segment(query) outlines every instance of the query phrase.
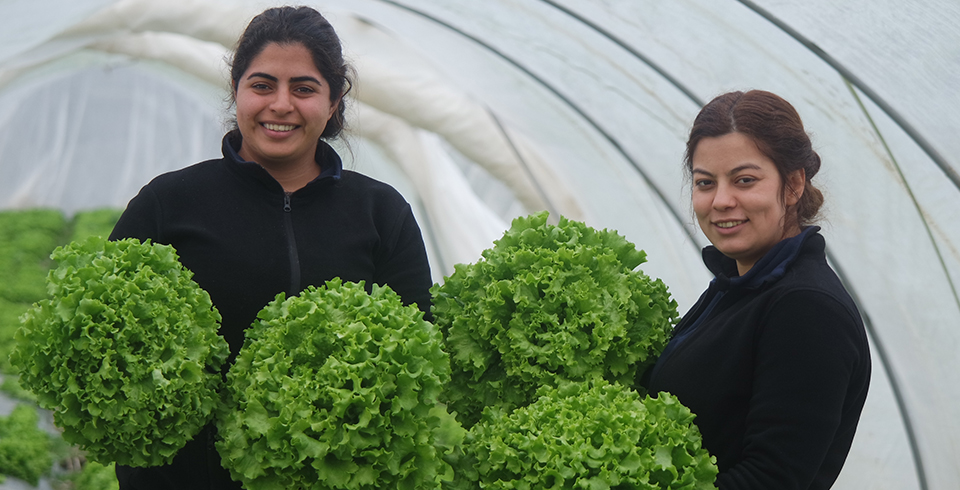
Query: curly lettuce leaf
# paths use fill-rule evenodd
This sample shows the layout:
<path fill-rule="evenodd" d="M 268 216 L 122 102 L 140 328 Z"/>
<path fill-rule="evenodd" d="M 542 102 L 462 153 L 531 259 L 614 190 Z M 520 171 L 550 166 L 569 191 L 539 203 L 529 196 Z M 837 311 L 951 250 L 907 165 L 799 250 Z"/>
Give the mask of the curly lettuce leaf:
<path fill-rule="evenodd" d="M 318 489 L 434 489 L 453 476 L 451 467 L 441 458 L 463 439 L 462 429 L 438 401 L 439 393 L 449 380 L 449 357 L 442 349 L 441 334 L 415 306 L 405 306 L 391 288 L 374 285 L 369 295 L 361 284 L 333 280 L 318 288 L 310 286 L 297 297 L 286 298 L 283 292 L 264 308 L 246 335 L 245 343 L 227 375 L 228 407 L 218 420 L 220 439 L 216 445 L 225 468 L 249 490 L 283 488 Z"/>
<path fill-rule="evenodd" d="M 219 400 L 218 390 L 222 384 L 221 368 L 228 355 L 227 343 L 218 333 L 220 318 L 207 293 L 192 280 L 192 272 L 182 267 L 173 247 L 130 239 L 110 242 L 96 236 L 55 249 L 51 256 L 59 265 L 47 275 L 48 298 L 40 301 L 24 314 L 10 361 L 19 368 L 21 385 L 36 395 L 39 406 L 51 410 L 65 440 L 86 450 L 90 458 L 105 463 L 114 462 L 131 466 L 151 466 L 170 462 L 178 450 L 212 419 Z"/>
<path fill-rule="evenodd" d="M 444 334 L 445 348 L 451 354 L 452 380 L 443 398 L 466 427 L 476 422 L 485 406 L 495 406 L 507 411 L 530 403 L 540 386 L 599 378 L 633 386 L 636 376 L 650 366 L 666 344 L 670 330 L 677 319 L 677 306 L 662 281 L 651 279 L 636 268 L 647 259 L 645 253 L 614 231 L 593 229 L 580 222 L 560 218 L 558 225 L 547 224 L 547 212 L 516 219 L 509 230 L 474 264 L 457 264 L 454 274 L 432 288 L 434 320 Z"/>
<path fill-rule="evenodd" d="M 497 409 L 486 410 L 481 421 L 471 428 L 464 443 L 460 466 L 471 470 L 458 471 L 454 489 L 553 489 L 576 488 L 607 490 L 613 488 L 713 490 L 717 472 L 715 460 L 702 446 L 700 432 L 693 423 L 694 415 L 670 394 L 660 393 L 658 398 L 644 397 L 625 386 L 598 380 L 593 382 L 568 383 L 559 388 L 545 387 L 536 402 L 507 414 Z"/>

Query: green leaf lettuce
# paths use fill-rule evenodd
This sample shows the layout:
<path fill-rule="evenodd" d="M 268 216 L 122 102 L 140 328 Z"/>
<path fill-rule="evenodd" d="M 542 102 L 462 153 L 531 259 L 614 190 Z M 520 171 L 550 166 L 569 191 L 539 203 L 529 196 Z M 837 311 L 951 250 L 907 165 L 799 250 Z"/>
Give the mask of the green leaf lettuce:
<path fill-rule="evenodd" d="M 515 490 L 580 488 L 595 490 L 608 490 L 612 488 L 713 490 L 717 472 L 715 460 L 701 445 L 701 436 L 693 421 L 694 415 L 672 395 L 660 392 L 658 398 L 642 397 L 629 387 L 598 380 L 594 382 L 569 383 L 559 388 L 543 387 L 536 402 L 507 414 L 495 409 L 485 410 L 482 420 L 472 427 L 466 437 L 462 466 L 474 470 L 458 472 L 454 489 L 511 489 Z"/>
<path fill-rule="evenodd" d="M 221 368 L 228 355 L 227 343 L 217 334 L 220 318 L 207 293 L 193 281 L 191 272 L 182 266 L 173 247 L 130 239 L 110 242 L 96 236 L 55 249 L 51 256 L 59 265 L 47 275 L 48 299 L 41 300 L 22 316 L 22 324 L 16 335 L 17 343 L 10 360 L 19 369 L 21 385 L 36 395 L 39 406 L 51 410 L 65 440 L 86 450 L 91 459 L 133 466 L 147 466 L 169 463 L 178 450 L 212 419 L 219 401 L 218 389 L 222 384 Z"/>
<path fill-rule="evenodd" d="M 449 357 L 442 349 L 440 333 L 415 306 L 403 306 L 399 296 L 388 287 L 373 286 L 369 295 L 361 284 L 333 280 L 319 288 L 310 286 L 296 297 L 287 298 L 281 293 L 261 311 L 250 329 L 237 359 L 227 374 L 228 409 L 218 420 L 219 440 L 216 445 L 225 468 L 249 490 L 284 488 L 313 489 L 436 489 L 442 480 L 452 478 L 452 469 L 441 458 L 463 439 L 462 429 L 437 401 L 442 388 L 449 380 Z"/>
<path fill-rule="evenodd" d="M 645 253 L 614 231 L 596 229 L 561 217 L 557 225 L 548 224 L 546 211 L 514 220 L 510 229 L 475 264 L 459 264 L 445 282 L 432 288 L 434 319 L 444 334 L 446 350 L 451 354 L 452 383 L 444 393 L 445 400 L 466 427 L 476 422 L 485 406 L 498 407 L 506 411 L 532 402 L 535 391 L 544 385 L 601 378 L 633 386 L 635 378 L 651 365 L 666 344 L 671 329 L 677 318 L 677 306 L 660 280 L 652 280 L 636 267 L 645 261 Z"/>

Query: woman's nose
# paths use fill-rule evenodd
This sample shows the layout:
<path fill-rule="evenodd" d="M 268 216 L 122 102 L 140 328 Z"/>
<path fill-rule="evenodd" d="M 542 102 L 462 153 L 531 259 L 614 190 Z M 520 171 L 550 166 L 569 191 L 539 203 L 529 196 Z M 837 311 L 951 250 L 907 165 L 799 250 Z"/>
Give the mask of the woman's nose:
<path fill-rule="evenodd" d="M 718 184 L 714 195 L 713 206 L 716 209 L 727 209 L 736 206 L 736 200 L 731 188 L 727 185 L 723 184 Z"/>
<path fill-rule="evenodd" d="M 281 114 L 289 112 L 292 110 L 291 96 L 286 90 L 278 90 L 274 99 L 270 105 L 271 110 Z"/>

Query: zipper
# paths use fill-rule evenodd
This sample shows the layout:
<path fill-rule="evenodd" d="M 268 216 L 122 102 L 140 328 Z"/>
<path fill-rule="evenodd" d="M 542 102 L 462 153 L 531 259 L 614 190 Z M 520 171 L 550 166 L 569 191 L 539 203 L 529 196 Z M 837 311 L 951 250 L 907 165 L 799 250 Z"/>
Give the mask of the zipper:
<path fill-rule="evenodd" d="M 283 212 L 284 210 L 284 224 L 286 233 L 288 253 L 290 265 L 290 284 L 287 297 L 298 295 L 300 291 L 301 273 L 298 252 L 292 219 L 291 195 L 288 193 L 284 193 Z"/>

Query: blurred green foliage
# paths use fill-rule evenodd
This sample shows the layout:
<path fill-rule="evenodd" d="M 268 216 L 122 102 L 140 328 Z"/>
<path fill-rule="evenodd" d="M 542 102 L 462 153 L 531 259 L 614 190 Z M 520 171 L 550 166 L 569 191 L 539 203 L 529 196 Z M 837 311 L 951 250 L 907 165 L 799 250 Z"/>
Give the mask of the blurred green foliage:
<path fill-rule="evenodd" d="M 72 483 L 72 490 L 119 490 L 119 485 L 115 473 L 114 464 L 103 465 L 94 461 L 87 461 L 81 471 L 74 474 L 69 479 Z"/>
<path fill-rule="evenodd" d="M 36 485 L 39 478 L 48 472 L 66 444 L 58 438 L 51 438 L 37 427 L 36 406 L 33 395 L 19 387 L 16 371 L 9 363 L 9 356 L 14 344 L 14 335 L 20 324 L 20 316 L 36 302 L 46 297 L 46 276 L 54 264 L 50 256 L 56 247 L 94 235 L 108 237 L 122 210 L 107 208 L 79 212 L 70 218 L 58 210 L 48 209 L 12 210 L 0 211 L 0 320 L 0 374 L 4 375 L 0 388 L 7 397 L 22 401 L 8 417 L 0 417 L 0 480 L 5 475 L 22 479 Z M 113 468 L 87 463 L 81 472 L 67 476 L 75 490 L 99 490 L 117 488 Z"/>
<path fill-rule="evenodd" d="M 119 218 L 122 211 L 117 209 L 109 208 L 101 209 L 82 212 L 75 215 L 73 220 L 69 238 L 64 242 L 81 241 L 90 236 L 99 236 L 104 238 L 108 237 Z"/>
<path fill-rule="evenodd" d="M 61 212 L 54 210 L 38 209 L 23 211 L 11 211 L 0 213 L 0 273 L 5 279 L 0 285 L 0 298 L 10 302 L 21 303 L 32 303 L 45 297 L 45 277 L 52 264 L 49 256 L 55 247 L 62 244 L 67 235 L 68 222 Z"/>
<path fill-rule="evenodd" d="M 0 417 L 0 473 L 18 478 L 28 482 L 35 486 L 39 483 L 40 477 L 49 471 L 53 462 L 53 443 L 51 436 L 37 427 L 39 418 L 35 408 L 25 404 L 21 404 L 16 406 L 10 415 L 6 417 Z"/>

